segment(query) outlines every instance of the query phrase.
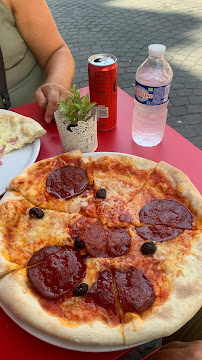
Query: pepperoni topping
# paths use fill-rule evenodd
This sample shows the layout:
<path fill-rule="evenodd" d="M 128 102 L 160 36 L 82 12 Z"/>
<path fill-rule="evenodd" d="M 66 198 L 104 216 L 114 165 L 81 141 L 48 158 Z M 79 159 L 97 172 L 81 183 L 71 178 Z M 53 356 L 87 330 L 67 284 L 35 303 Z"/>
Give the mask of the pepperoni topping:
<path fill-rule="evenodd" d="M 172 200 L 163 199 L 161 200 L 157 200 L 153 201 L 147 205 L 142 208 L 139 215 L 140 217 L 140 221 L 144 223 L 153 224 L 159 224 L 166 225 L 177 228 L 186 229 L 192 229 L 192 224 L 193 218 L 191 214 L 187 208 L 181 204 L 177 202 Z"/>
<path fill-rule="evenodd" d="M 67 245 L 63 246 L 48 246 L 43 248 L 33 255 L 28 264 L 28 266 L 35 265 L 28 269 L 27 272 L 28 278 L 31 284 L 38 293 L 43 297 L 48 299 L 55 300 L 63 299 L 68 296 L 72 294 L 73 289 L 79 284 L 85 275 L 86 267 L 80 255 L 79 251 L 72 247 Z"/>
<path fill-rule="evenodd" d="M 71 226 L 71 236 L 74 240 L 74 244 L 77 249 L 77 238 L 79 241 L 90 255 L 94 257 L 105 256 L 115 257 L 124 255 L 130 248 L 131 243 L 131 239 L 126 229 L 124 228 L 107 228 L 106 233 L 104 227 L 102 223 L 98 220 L 94 221 L 91 219 L 83 218 Z"/>
<path fill-rule="evenodd" d="M 74 166 L 67 165 L 63 167 L 60 167 L 52 171 L 47 180 L 46 185 L 48 192 L 57 198 L 67 200 L 79 195 L 89 188 L 89 184 L 86 172 L 82 169 L 78 167 Z"/>
<path fill-rule="evenodd" d="M 170 226 L 160 225 L 151 225 L 149 226 L 136 227 L 136 231 L 139 236 L 146 240 L 148 240 L 152 241 L 159 242 L 172 239 L 176 237 L 185 230 L 182 229 L 169 227 Z"/>
<path fill-rule="evenodd" d="M 104 256 L 107 254 L 106 247 L 106 237 L 103 225 L 102 226 L 101 222 L 97 222 L 92 225 L 94 226 L 90 226 L 86 229 L 84 238 L 83 240 L 86 246 L 87 251 L 93 256 Z"/>
<path fill-rule="evenodd" d="M 110 310 L 115 313 L 117 312 L 115 296 L 113 282 L 112 273 L 108 270 L 103 270 L 99 275 L 97 280 L 93 285 L 91 289 L 88 292 L 86 296 L 86 300 L 87 302 L 92 301 L 103 308 Z"/>
<path fill-rule="evenodd" d="M 155 300 L 155 294 L 152 286 L 149 279 L 148 280 L 141 270 L 138 269 L 131 266 L 127 271 L 121 271 L 114 269 L 114 274 L 120 302 L 122 309 L 124 313 L 129 312 L 139 311 L 143 311 L 151 307 Z"/>
<path fill-rule="evenodd" d="M 115 257 L 124 255 L 130 248 L 131 243 L 131 239 L 126 229 L 124 228 L 109 228 L 107 234 L 108 232 L 107 236 L 108 244 L 107 242 L 108 251 L 108 255 L 111 257 Z"/>
<path fill-rule="evenodd" d="M 61 246 L 54 245 L 56 246 L 46 246 L 40 249 L 40 250 L 33 254 L 33 255 L 30 259 L 27 265 L 28 267 L 31 266 L 35 265 L 42 261 L 46 258 L 51 254 L 57 252 Z"/>
<path fill-rule="evenodd" d="M 86 250 L 90 255 L 94 257 L 105 256 L 107 255 L 106 242 L 106 236 L 104 228 L 101 222 L 99 221 L 94 221 L 88 219 L 84 219 L 86 220 L 79 222 L 79 221 L 75 224 L 71 226 L 71 235 L 73 239 L 75 239 L 79 237 L 83 244 L 85 244 Z"/>

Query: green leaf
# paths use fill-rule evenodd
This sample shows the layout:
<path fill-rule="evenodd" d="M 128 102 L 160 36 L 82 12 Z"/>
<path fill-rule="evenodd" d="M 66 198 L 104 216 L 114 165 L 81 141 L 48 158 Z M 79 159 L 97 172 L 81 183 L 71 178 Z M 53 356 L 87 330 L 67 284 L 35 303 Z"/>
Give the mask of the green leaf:
<path fill-rule="evenodd" d="M 77 90 L 77 87 L 75 83 L 73 86 L 72 92 L 73 90 L 74 94 Z"/>
<path fill-rule="evenodd" d="M 76 117 L 78 120 L 78 121 L 81 120 L 79 121 L 84 120 L 83 118 L 83 114 L 78 114 L 77 112 Z"/>
<path fill-rule="evenodd" d="M 83 111 L 83 106 L 80 104 L 75 104 L 73 105 L 79 109 L 79 110 Z"/>
<path fill-rule="evenodd" d="M 88 112 L 90 111 L 90 110 L 93 106 L 94 105 L 91 104 L 87 105 L 85 110 Z"/>
<path fill-rule="evenodd" d="M 66 113 L 68 110 L 67 106 L 64 104 L 60 104 L 61 108 L 62 111 Z"/>
<path fill-rule="evenodd" d="M 91 115 L 87 117 L 86 117 L 85 121 L 86 121 L 92 118 L 92 115 Z"/>
<path fill-rule="evenodd" d="M 71 124 L 77 124 L 80 120 L 86 121 L 91 118 L 92 115 L 88 116 L 90 111 L 92 107 L 96 105 L 96 103 L 90 103 L 89 96 L 88 92 L 85 96 L 81 96 L 81 91 L 77 89 L 77 85 L 75 84 L 74 84 L 72 89 L 69 90 L 71 91 L 65 91 L 68 95 L 65 99 L 60 101 L 59 104 L 61 108 L 61 110 L 65 113 L 64 120 L 68 120 Z"/>
<path fill-rule="evenodd" d="M 67 115 L 66 116 L 65 115 L 63 119 L 65 120 L 72 121 L 72 117 Z"/>
<path fill-rule="evenodd" d="M 69 93 L 69 97 L 70 97 L 73 102 L 74 100 L 74 93 L 73 95 L 70 91 Z"/>

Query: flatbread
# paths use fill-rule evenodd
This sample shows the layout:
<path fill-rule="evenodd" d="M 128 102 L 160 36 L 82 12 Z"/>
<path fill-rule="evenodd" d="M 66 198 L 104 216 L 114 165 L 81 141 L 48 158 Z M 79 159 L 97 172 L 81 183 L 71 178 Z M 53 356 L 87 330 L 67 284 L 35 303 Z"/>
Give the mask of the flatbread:
<path fill-rule="evenodd" d="M 20 149 L 26 145 L 32 143 L 35 139 L 40 137 L 46 134 L 46 130 L 36 121 L 31 118 L 15 113 L 9 112 L 7 113 L 0 113 L 0 157 L 16 149 Z"/>

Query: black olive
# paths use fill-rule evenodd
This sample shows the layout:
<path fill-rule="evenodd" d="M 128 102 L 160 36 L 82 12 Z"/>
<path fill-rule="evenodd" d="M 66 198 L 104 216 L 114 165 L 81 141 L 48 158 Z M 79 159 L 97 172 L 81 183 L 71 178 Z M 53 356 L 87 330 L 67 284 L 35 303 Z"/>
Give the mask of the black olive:
<path fill-rule="evenodd" d="M 85 295 L 88 290 L 88 285 L 86 283 L 83 283 L 79 284 L 75 289 L 74 287 L 73 294 L 75 296 L 80 296 Z"/>
<path fill-rule="evenodd" d="M 153 254 L 156 250 L 156 248 L 157 248 L 155 243 L 151 241 L 143 243 L 141 247 L 141 251 L 143 255 Z"/>
<path fill-rule="evenodd" d="M 75 238 L 74 241 L 74 246 L 78 249 L 84 249 L 85 247 L 85 245 L 81 240 L 79 236 Z"/>
<path fill-rule="evenodd" d="M 103 188 L 101 188 L 97 190 L 96 195 L 97 198 L 104 199 L 106 198 L 106 190 Z"/>
<path fill-rule="evenodd" d="M 35 207 L 31 208 L 29 211 L 29 215 L 32 217 L 40 219 L 43 218 L 44 214 L 43 210 L 39 208 Z"/>

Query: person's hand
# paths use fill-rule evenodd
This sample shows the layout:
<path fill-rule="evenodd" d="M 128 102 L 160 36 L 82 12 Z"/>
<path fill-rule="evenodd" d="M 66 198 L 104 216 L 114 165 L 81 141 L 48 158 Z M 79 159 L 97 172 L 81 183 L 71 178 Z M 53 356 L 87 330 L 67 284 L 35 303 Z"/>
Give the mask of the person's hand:
<path fill-rule="evenodd" d="M 34 98 L 38 105 L 46 110 L 45 115 L 45 122 L 50 123 L 54 116 L 54 112 L 57 110 L 59 101 L 67 96 L 66 90 L 63 86 L 53 83 L 46 83 L 44 84 L 38 88 L 34 95 Z"/>
<path fill-rule="evenodd" d="M 162 347 L 154 358 L 153 360 L 201 360 L 202 358 L 202 341 L 198 340 L 200 341 L 183 342 L 175 341 L 168 344 Z"/>

